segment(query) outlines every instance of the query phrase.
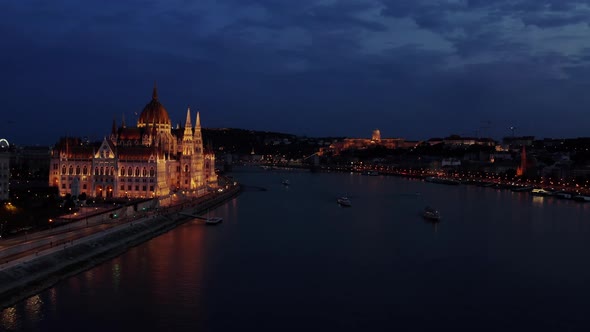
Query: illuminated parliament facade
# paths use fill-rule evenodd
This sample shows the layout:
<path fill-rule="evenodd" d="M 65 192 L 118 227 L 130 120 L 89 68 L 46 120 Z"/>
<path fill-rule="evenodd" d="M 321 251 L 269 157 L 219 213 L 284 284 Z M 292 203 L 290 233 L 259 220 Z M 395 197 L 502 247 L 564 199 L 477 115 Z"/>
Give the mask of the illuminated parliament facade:
<path fill-rule="evenodd" d="M 194 128 L 191 119 L 190 107 L 187 111 L 185 126 L 173 128 L 167 111 L 158 99 L 157 88 L 154 87 L 152 99 L 144 108 L 139 117 L 136 127 L 127 127 L 124 120 L 119 128 L 113 120 L 112 133 L 99 144 L 86 144 L 75 138 L 64 138 L 53 148 L 51 154 L 49 182 L 51 186 L 56 186 L 62 196 L 68 194 L 75 196 L 85 193 L 91 197 L 150 197 L 163 196 L 178 190 L 200 193 L 204 193 L 208 187 L 215 187 L 217 183 L 217 176 L 215 172 L 215 155 L 204 151 L 201 130 L 200 116 L 197 111 Z"/>

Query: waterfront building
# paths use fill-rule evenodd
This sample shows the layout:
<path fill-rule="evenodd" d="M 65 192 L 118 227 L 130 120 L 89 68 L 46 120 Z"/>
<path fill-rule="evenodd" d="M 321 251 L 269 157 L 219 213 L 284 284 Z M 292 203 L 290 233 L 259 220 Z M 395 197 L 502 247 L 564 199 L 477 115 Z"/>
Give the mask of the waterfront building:
<path fill-rule="evenodd" d="M 10 170 L 10 159 L 9 144 L 6 139 L 0 139 L 0 201 L 4 201 L 9 199 Z"/>
<path fill-rule="evenodd" d="M 206 190 L 217 186 L 217 176 L 215 172 L 215 154 L 204 150 L 203 145 L 200 115 L 197 111 L 194 128 L 192 124 L 190 108 L 187 110 L 184 128 L 179 127 L 173 128 L 167 110 L 159 101 L 157 88 L 154 87 L 151 101 L 145 106 L 138 119 L 136 126 L 127 126 L 124 119 L 119 127 L 114 120 L 110 135 L 97 144 L 86 143 L 79 139 L 67 138 L 61 140 L 51 151 L 49 178 L 49 185 L 58 187 L 60 195 L 84 193 L 92 197 L 152 197 L 165 195 L 177 191 L 186 191 L 202 195 Z"/>
<path fill-rule="evenodd" d="M 382 138 L 381 133 L 379 129 L 375 129 L 372 133 L 371 139 L 365 138 L 346 138 L 338 142 L 334 142 L 327 147 L 322 147 L 318 153 L 320 156 L 330 152 L 335 155 L 339 155 L 342 151 L 349 150 L 360 150 L 380 146 L 388 149 L 407 148 L 411 148 L 416 146 L 420 143 L 416 141 L 407 141 L 402 138 Z"/>

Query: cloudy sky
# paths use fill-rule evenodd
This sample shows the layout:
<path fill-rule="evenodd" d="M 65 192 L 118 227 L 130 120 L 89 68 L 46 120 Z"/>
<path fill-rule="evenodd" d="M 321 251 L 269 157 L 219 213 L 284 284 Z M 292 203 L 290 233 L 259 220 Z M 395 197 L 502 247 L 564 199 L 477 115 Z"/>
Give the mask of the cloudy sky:
<path fill-rule="evenodd" d="M 286 132 L 300 135 L 366 137 L 377 127 L 384 137 L 419 139 L 450 134 L 503 136 L 510 135 L 509 126 L 516 126 L 516 135 L 534 135 L 538 137 L 567 137 L 590 136 L 590 0 L 197 0 L 134 0 L 116 1 L 94 0 L 0 0 L 0 35 L 2 39 L 0 93 L 2 112 L 0 136 L 21 144 L 51 144 L 64 134 L 101 138 L 109 132 L 113 117 L 124 117 L 131 124 L 151 97 L 151 88 L 156 80 L 161 101 L 166 107 L 174 123 L 184 121 L 187 106 L 200 111 L 204 127 L 229 127 Z"/>

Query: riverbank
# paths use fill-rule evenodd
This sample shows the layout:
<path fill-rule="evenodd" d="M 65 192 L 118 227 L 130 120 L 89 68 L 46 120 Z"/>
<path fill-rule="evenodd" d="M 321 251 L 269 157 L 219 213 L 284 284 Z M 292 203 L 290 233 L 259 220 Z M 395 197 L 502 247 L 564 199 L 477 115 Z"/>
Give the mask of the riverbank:
<path fill-rule="evenodd" d="M 328 166 L 324 165 L 312 168 L 300 166 L 295 168 L 293 165 L 275 165 L 269 166 L 263 165 L 263 169 L 307 169 L 314 172 L 334 172 L 357 173 L 372 176 L 378 175 L 389 176 L 394 176 L 421 180 L 434 183 L 443 184 L 456 184 L 473 185 L 483 187 L 490 187 L 496 189 L 510 190 L 518 192 L 531 192 L 535 189 L 542 189 L 546 193 L 542 196 L 556 196 L 562 199 L 570 199 L 582 202 L 590 202 L 590 189 L 588 183 L 581 185 L 561 180 L 562 181 L 543 180 L 539 179 L 535 180 L 503 177 L 497 174 L 492 174 L 485 176 L 475 174 L 464 174 L 462 175 L 457 173 L 449 174 L 440 171 L 424 170 L 400 169 L 383 166 L 333 165 Z"/>
<path fill-rule="evenodd" d="M 63 279 L 82 272 L 103 262 L 118 256 L 130 248 L 149 240 L 174 228 L 191 219 L 182 213 L 200 214 L 236 196 L 240 191 L 240 186 L 236 185 L 221 193 L 214 193 L 209 197 L 203 197 L 194 202 L 189 201 L 134 221 L 116 226 L 105 231 L 54 247 L 24 258 L 13 265 L 0 270 L 0 307 L 5 308 L 52 286 Z"/>

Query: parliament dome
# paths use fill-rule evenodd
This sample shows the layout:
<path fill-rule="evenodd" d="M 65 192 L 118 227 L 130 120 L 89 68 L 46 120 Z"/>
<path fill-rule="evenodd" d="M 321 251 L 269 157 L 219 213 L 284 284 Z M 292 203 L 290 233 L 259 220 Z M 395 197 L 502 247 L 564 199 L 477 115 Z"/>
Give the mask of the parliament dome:
<path fill-rule="evenodd" d="M 138 126 L 154 124 L 163 124 L 170 125 L 171 123 L 168 113 L 164 106 L 158 101 L 157 87 L 154 87 L 152 96 L 152 100 L 145 106 L 139 117 L 138 122 Z"/>

